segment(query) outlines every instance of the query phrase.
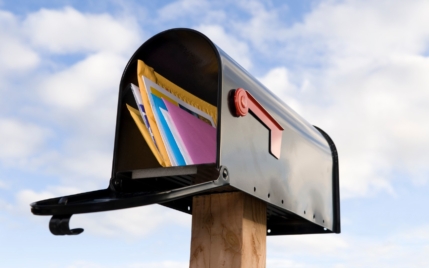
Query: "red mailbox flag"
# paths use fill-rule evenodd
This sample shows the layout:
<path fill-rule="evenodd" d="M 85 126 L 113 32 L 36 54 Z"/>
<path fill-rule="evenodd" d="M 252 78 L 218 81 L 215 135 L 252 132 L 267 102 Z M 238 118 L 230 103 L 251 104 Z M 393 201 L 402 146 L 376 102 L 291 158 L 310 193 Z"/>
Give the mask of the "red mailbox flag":
<path fill-rule="evenodd" d="M 235 92 L 234 98 L 234 102 L 237 116 L 245 116 L 250 109 L 254 115 L 260 120 L 261 120 L 266 127 L 270 129 L 270 153 L 278 159 L 280 158 L 281 148 L 282 134 L 283 128 L 262 106 L 250 93 L 242 88 L 238 88 Z"/>

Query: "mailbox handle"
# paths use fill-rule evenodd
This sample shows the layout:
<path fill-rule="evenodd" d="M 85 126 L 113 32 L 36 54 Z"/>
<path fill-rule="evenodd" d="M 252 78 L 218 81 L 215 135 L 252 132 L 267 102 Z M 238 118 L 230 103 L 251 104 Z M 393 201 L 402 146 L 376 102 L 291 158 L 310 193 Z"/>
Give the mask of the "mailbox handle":
<path fill-rule="evenodd" d="M 236 116 L 240 116 L 239 117 L 247 115 L 249 109 L 270 131 L 270 153 L 279 160 L 281 151 L 282 134 L 283 128 L 271 115 L 250 93 L 242 88 L 238 88 L 234 94 L 234 103 L 236 111 Z"/>
<path fill-rule="evenodd" d="M 110 185 L 107 189 L 54 198 L 35 202 L 30 205 L 32 213 L 36 215 L 53 215 L 50 221 L 49 226 L 51 233 L 55 235 L 76 235 L 83 232 L 83 228 L 69 229 L 69 223 L 70 219 L 73 214 L 89 213 L 113 210 L 148 205 L 158 203 L 163 203 L 191 196 L 225 186 L 229 185 L 230 180 L 228 171 L 225 167 L 221 167 L 218 179 L 211 181 L 201 183 L 170 190 L 155 192 L 138 192 L 134 193 L 120 192 L 115 191 Z"/>

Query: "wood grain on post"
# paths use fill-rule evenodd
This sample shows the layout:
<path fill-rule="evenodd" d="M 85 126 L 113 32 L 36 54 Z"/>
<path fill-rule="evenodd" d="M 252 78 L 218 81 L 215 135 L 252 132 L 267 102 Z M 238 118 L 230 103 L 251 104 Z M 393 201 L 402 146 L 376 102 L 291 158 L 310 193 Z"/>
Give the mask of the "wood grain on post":
<path fill-rule="evenodd" d="M 262 201 L 241 192 L 232 192 L 193 197 L 192 235 L 191 245 L 190 268 L 196 268 L 265 268 L 266 260 L 266 204 Z"/>

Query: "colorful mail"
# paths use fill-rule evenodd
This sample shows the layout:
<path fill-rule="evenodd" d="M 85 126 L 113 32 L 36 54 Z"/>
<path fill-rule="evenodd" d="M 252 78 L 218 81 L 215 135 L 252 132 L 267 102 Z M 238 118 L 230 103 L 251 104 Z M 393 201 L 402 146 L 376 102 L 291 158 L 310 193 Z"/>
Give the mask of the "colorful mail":
<path fill-rule="evenodd" d="M 216 131 L 217 109 L 216 107 L 200 99 L 174 84 L 155 72 L 154 70 L 141 61 L 138 61 L 138 78 L 139 86 L 131 84 L 131 88 L 138 108 L 138 111 L 129 105 L 127 107 L 132 117 L 149 147 L 161 166 L 165 167 L 212 163 L 216 163 Z M 160 85 L 166 86 L 165 88 Z"/>

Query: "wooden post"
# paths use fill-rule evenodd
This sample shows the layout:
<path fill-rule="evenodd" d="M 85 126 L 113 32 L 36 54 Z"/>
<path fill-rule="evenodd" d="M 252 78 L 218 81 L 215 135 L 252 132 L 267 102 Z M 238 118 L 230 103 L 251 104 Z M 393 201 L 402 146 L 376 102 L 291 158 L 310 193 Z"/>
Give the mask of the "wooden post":
<path fill-rule="evenodd" d="M 193 197 L 193 206 L 190 266 L 192 268 L 265 268 L 266 262 L 266 204 L 262 201 L 241 192 L 230 192 Z"/>

